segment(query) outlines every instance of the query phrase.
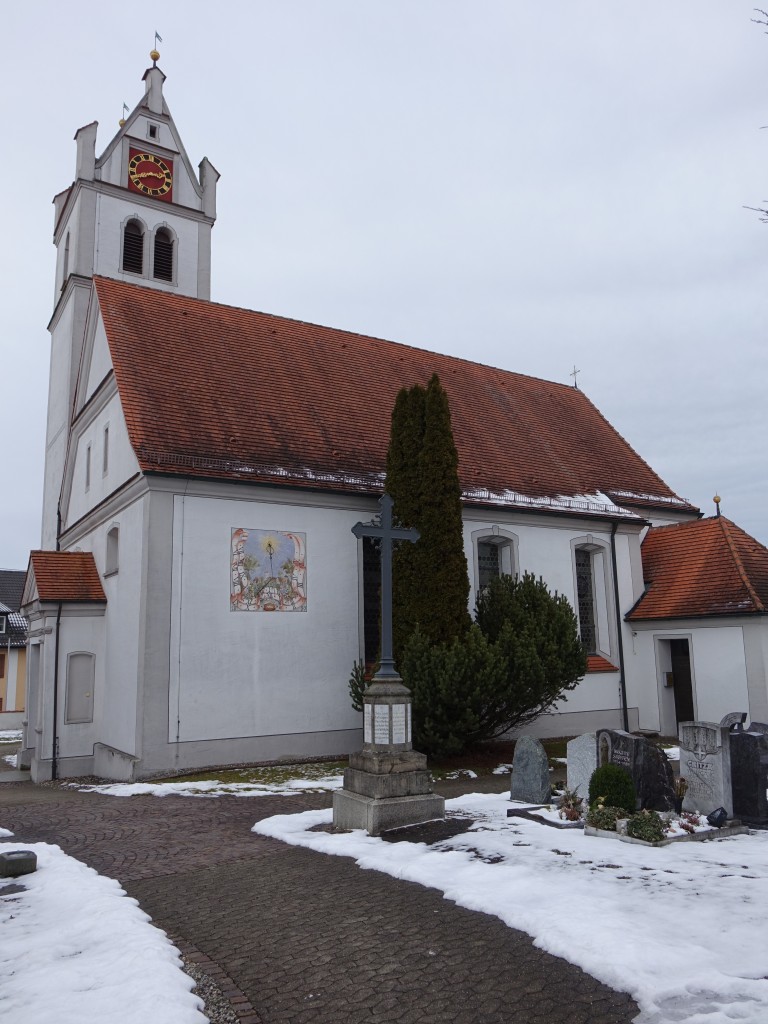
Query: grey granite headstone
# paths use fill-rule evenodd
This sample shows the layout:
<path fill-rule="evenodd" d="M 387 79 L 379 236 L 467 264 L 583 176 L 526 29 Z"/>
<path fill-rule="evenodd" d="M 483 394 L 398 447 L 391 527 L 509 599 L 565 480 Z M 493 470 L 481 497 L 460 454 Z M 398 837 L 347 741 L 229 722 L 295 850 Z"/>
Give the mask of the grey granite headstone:
<path fill-rule="evenodd" d="M 757 723 L 753 723 L 748 731 L 732 731 L 729 738 L 734 816 L 750 824 L 763 825 L 768 824 L 768 801 L 766 797 L 766 789 L 768 785 L 768 734 L 754 730 Z"/>
<path fill-rule="evenodd" d="M 684 722 L 679 725 L 680 749 L 680 775 L 686 779 L 688 788 L 684 798 L 683 809 L 708 814 L 721 806 L 727 810 L 729 818 L 733 817 L 733 806 L 730 755 L 730 740 L 729 727 L 710 722 Z"/>
<path fill-rule="evenodd" d="M 514 800 L 529 803 L 549 803 L 551 790 L 548 759 L 545 749 L 538 739 L 523 735 L 516 742 L 512 769 L 510 798 Z"/>
<path fill-rule="evenodd" d="M 567 789 L 576 791 L 583 799 L 588 800 L 589 784 L 590 779 L 598 764 L 596 733 L 588 733 L 577 737 L 567 743 Z"/>
<path fill-rule="evenodd" d="M 621 730 L 599 730 L 596 735 L 599 764 L 611 763 L 625 768 L 631 776 L 636 790 L 638 807 L 665 811 L 673 808 L 674 790 L 674 777 L 671 765 L 663 749 L 646 737 L 636 736 Z"/>

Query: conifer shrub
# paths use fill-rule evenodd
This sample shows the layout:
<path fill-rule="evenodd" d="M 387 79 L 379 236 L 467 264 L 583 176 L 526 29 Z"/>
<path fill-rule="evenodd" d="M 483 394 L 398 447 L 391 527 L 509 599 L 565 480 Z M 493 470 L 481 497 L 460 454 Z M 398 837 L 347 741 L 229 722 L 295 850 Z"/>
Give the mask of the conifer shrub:
<path fill-rule="evenodd" d="M 598 803 L 623 809 L 626 817 L 633 814 L 637 805 L 636 790 L 630 773 L 619 765 L 606 764 L 597 768 L 590 778 L 589 787 L 589 803 L 591 807 Z"/>
<path fill-rule="evenodd" d="M 665 825 L 656 810 L 644 809 L 631 816 L 627 824 L 627 836 L 649 842 L 659 842 L 665 838 Z"/>

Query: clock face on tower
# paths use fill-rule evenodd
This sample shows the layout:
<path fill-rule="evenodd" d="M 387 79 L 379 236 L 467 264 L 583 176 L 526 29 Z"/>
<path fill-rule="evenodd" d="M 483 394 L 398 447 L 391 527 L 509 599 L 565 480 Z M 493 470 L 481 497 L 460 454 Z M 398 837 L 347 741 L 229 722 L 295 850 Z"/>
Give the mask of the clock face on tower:
<path fill-rule="evenodd" d="M 128 177 L 128 186 L 130 190 L 136 191 L 148 196 L 170 201 L 172 197 L 173 173 L 173 163 L 148 152 L 131 149 L 129 154 Z"/>

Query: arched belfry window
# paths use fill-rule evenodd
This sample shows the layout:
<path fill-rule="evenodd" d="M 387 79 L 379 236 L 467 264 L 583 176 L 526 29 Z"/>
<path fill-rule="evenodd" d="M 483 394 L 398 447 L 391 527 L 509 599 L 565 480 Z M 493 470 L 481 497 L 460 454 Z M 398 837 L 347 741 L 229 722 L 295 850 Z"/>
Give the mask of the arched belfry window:
<path fill-rule="evenodd" d="M 143 228 L 139 221 L 132 219 L 125 224 L 123 235 L 122 270 L 140 274 L 143 274 L 144 236 Z"/>
<path fill-rule="evenodd" d="M 154 244 L 153 277 L 158 280 L 173 281 L 174 242 L 170 231 L 166 228 L 158 228 L 154 238 Z"/>

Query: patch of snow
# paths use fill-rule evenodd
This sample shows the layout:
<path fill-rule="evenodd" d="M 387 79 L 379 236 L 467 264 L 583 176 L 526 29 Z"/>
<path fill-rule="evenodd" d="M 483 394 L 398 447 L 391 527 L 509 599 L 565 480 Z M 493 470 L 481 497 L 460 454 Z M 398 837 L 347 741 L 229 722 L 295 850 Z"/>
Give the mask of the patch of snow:
<path fill-rule="evenodd" d="M 0 837 L 10 837 L 14 835 L 14 833 L 7 829 L 0 827 Z"/>
<path fill-rule="evenodd" d="M 13 754 L 11 755 L 5 755 L 3 758 L 4 761 L 14 768 L 17 768 L 17 754 Z"/>
<path fill-rule="evenodd" d="M 355 858 L 361 868 L 377 870 L 440 890 L 449 899 L 466 908 L 496 915 L 509 926 L 526 931 L 540 948 L 572 962 L 611 987 L 632 994 L 642 1010 L 635 1024 L 734 1024 L 764 1024 L 768 1017 L 768 946 L 765 941 L 765 907 L 768 900 L 768 831 L 702 843 L 680 843 L 656 849 L 585 835 L 580 828 L 555 832 L 534 822 L 505 816 L 510 803 L 505 795 L 473 794 L 447 802 L 447 812 L 475 818 L 473 829 L 429 847 L 422 843 L 386 842 L 358 830 L 341 834 L 307 831 L 333 819 L 330 809 L 273 817 L 257 823 L 253 831 L 322 852 Z"/>
<path fill-rule="evenodd" d="M 445 774 L 443 778 L 448 780 L 457 779 L 462 777 L 477 778 L 477 773 L 469 769 L 460 769 Z"/>
<path fill-rule="evenodd" d="M 667 758 L 672 761 L 680 761 L 680 750 L 679 746 L 673 746 L 664 748 Z"/>
<path fill-rule="evenodd" d="M 497 775 L 509 774 L 512 770 L 512 764 L 501 764 L 494 769 L 493 768 L 492 774 Z"/>
<path fill-rule="evenodd" d="M 216 780 L 189 782 L 121 783 L 93 785 L 84 785 L 69 782 L 68 787 L 88 793 L 96 793 L 118 797 L 128 797 L 142 795 L 150 795 L 160 797 L 172 796 L 213 798 L 226 795 L 240 797 L 255 797 L 279 794 L 290 795 L 319 790 L 324 791 L 341 789 L 343 784 L 343 776 L 335 775 L 312 780 L 294 779 L 281 783 L 223 783 Z"/>
<path fill-rule="evenodd" d="M 22 730 L 0 730 L 0 743 L 20 742 L 22 739 Z"/>
<path fill-rule="evenodd" d="M 59 847 L 42 843 L 17 845 L 0 844 L 0 852 L 6 849 L 28 849 L 37 854 L 38 870 L 19 879 L 24 889 L 0 900 L 0 987 L 4 1020 L 52 1024 L 133 1024 L 137 1021 L 151 1021 L 166 1024 L 206 1024 L 202 1001 L 192 992 L 194 982 L 182 969 L 180 956 L 163 931 L 155 927 L 134 899 L 127 897 L 119 884 L 63 853 Z"/>

